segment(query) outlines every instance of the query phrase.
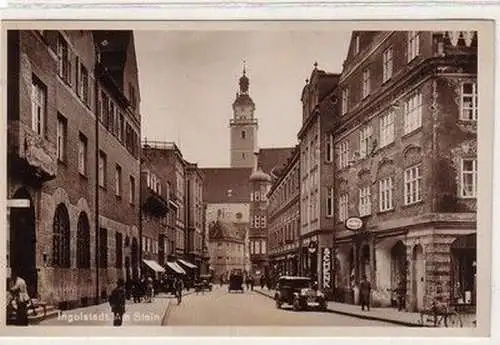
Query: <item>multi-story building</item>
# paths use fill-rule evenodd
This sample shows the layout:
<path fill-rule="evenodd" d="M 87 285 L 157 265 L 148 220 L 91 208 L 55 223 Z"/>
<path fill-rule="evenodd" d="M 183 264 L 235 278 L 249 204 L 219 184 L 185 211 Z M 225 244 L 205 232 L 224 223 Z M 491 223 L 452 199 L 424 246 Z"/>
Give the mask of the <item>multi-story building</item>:
<path fill-rule="evenodd" d="M 300 231 L 301 227 L 300 216 L 300 152 L 298 146 L 291 156 L 287 164 L 276 181 L 273 184 L 268 194 L 269 203 L 267 208 L 268 220 L 268 251 L 270 266 L 274 275 L 297 275 L 299 272 L 299 265 Z"/>
<path fill-rule="evenodd" d="M 238 226 L 234 223 L 224 221 L 221 213 L 219 219 L 209 224 L 209 235 L 210 241 L 209 252 L 212 271 L 215 278 L 223 277 L 227 280 L 232 269 L 244 270 L 249 268 L 248 258 L 245 254 L 247 245 L 247 225 Z"/>
<path fill-rule="evenodd" d="M 257 279 L 263 275 L 268 275 L 268 267 L 267 244 L 268 232 L 267 209 L 268 203 L 267 194 L 271 186 L 271 176 L 263 171 L 260 166 L 250 175 L 250 209 L 249 214 L 250 218 L 249 239 L 249 250 L 250 254 L 251 268 L 249 273 Z"/>
<path fill-rule="evenodd" d="M 340 79 L 338 92 L 341 111 L 334 134 L 337 157 L 336 171 L 337 229 L 336 237 L 338 265 L 337 272 L 337 287 L 347 292 L 344 299 L 352 301 L 352 288 L 364 273 L 371 282 L 374 290 L 373 301 L 379 305 L 390 305 L 390 291 L 398 287 L 406 288 L 406 305 L 409 310 L 418 310 L 430 305 L 437 295 L 451 302 L 475 303 L 475 297 L 477 158 L 477 121 L 478 117 L 477 78 L 477 36 L 475 32 L 414 31 L 386 32 L 353 32 L 349 50 Z M 343 223 L 350 217 L 358 218 L 349 223 L 360 230 L 348 230 Z"/>
<path fill-rule="evenodd" d="M 318 69 L 316 64 L 306 85 L 303 89 L 301 100 L 303 105 L 303 124 L 298 134 L 300 153 L 300 180 L 301 194 L 300 199 L 301 211 L 300 220 L 302 224 L 300 228 L 301 244 L 301 274 L 310 276 L 317 280 L 320 288 L 328 292 L 332 290 L 332 276 L 327 261 L 331 259 L 331 251 L 334 245 L 333 240 L 334 223 L 333 176 L 334 171 L 333 152 L 333 138 L 331 132 L 334 125 L 334 116 L 336 105 L 336 99 L 330 95 L 336 87 L 340 75 L 328 73 Z"/>
<path fill-rule="evenodd" d="M 8 199 L 24 199 L 26 208 L 13 208 L 9 220 L 9 267 L 26 279 L 30 295 L 65 308 L 97 302 L 106 297 L 120 277 L 126 278 L 139 275 L 139 232 L 137 227 L 139 216 L 139 139 L 140 135 L 139 92 L 133 35 L 132 31 L 8 31 Z"/>
<path fill-rule="evenodd" d="M 203 201 L 203 176 L 197 164 L 187 163 L 186 172 L 187 177 L 186 182 L 187 187 L 186 192 L 186 208 L 187 218 L 186 247 L 185 245 L 187 258 L 187 259 L 198 267 L 198 273 L 202 265 L 204 220 L 205 212 Z"/>
<path fill-rule="evenodd" d="M 141 229 L 141 248 L 143 263 L 143 269 L 148 275 L 155 274 L 163 271 L 162 266 L 164 266 L 167 260 L 167 256 L 173 254 L 173 250 L 170 239 L 173 235 L 168 226 L 168 216 L 172 213 L 176 214 L 176 208 L 172 208 L 169 204 L 170 184 L 168 181 L 168 164 L 165 157 L 161 150 L 157 150 L 146 144 L 142 147 L 142 153 L 141 170 L 142 174 L 141 185 L 141 200 L 142 216 L 140 225 Z"/>
<path fill-rule="evenodd" d="M 215 255 L 216 252 L 228 247 L 241 244 L 241 250 L 233 248 L 231 253 L 240 255 L 240 260 L 232 259 L 232 268 L 238 268 L 246 271 L 250 270 L 250 262 L 248 236 L 250 217 L 250 185 L 248 179 L 252 171 L 250 168 L 202 168 L 204 178 L 203 197 L 205 205 L 205 226 L 206 236 L 208 240 L 209 264 L 217 275 L 229 273 L 230 269 L 226 261 L 232 255 Z M 215 225 L 220 223 L 225 225 L 221 226 L 226 230 L 213 230 Z M 218 245 L 226 240 L 231 244 Z"/>

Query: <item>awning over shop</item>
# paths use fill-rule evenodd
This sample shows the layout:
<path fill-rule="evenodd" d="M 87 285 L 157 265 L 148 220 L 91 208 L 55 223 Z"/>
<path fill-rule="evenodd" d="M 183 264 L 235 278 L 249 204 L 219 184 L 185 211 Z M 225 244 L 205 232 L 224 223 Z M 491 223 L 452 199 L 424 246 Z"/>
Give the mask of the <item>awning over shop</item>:
<path fill-rule="evenodd" d="M 191 263 L 181 259 L 176 260 L 182 265 L 183 265 L 191 269 L 197 269 L 197 266 Z"/>
<path fill-rule="evenodd" d="M 143 259 L 143 262 L 154 271 L 157 272 L 165 272 L 165 269 L 155 261 L 153 260 L 149 260 Z"/>
<path fill-rule="evenodd" d="M 179 274 L 186 274 L 186 271 L 175 262 L 168 262 L 165 264 L 175 272 Z"/>

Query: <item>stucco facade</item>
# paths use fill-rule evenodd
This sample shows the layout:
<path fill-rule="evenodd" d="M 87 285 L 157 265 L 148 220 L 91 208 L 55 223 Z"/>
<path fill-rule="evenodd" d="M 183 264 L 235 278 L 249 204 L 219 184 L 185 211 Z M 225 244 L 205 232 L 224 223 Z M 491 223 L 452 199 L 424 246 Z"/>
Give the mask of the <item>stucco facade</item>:
<path fill-rule="evenodd" d="M 475 248 L 453 250 L 454 243 L 468 235 L 476 236 L 477 141 L 477 47 L 475 33 L 430 32 L 353 32 L 352 41 L 361 40 L 363 49 L 357 52 L 352 42 L 343 70 L 337 95 L 341 109 L 337 127 L 334 132 L 336 149 L 336 192 L 337 214 L 336 218 L 337 268 L 336 284 L 340 299 L 352 300 L 352 288 L 364 273 L 374 286 L 374 304 L 389 305 L 391 292 L 402 285 L 405 290 L 407 310 L 418 310 L 430 305 L 437 295 L 453 303 L 467 295 L 474 301 L 475 291 L 474 271 Z M 354 216 L 363 219 L 363 230 L 354 233 L 344 228 L 344 220 Z M 457 277 L 458 266 L 466 276 Z"/>

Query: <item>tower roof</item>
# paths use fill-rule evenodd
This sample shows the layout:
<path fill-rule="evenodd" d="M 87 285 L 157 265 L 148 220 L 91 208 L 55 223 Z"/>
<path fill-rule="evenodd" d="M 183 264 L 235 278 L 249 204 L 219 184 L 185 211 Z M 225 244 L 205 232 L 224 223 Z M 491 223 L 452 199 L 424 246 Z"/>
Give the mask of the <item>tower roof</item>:
<path fill-rule="evenodd" d="M 247 105 L 254 106 L 254 102 L 253 101 L 249 95 L 249 83 L 250 83 L 249 79 L 246 75 L 246 68 L 245 63 L 244 61 L 243 72 L 243 73 L 239 80 L 239 93 L 236 94 L 236 99 L 233 105 Z"/>
<path fill-rule="evenodd" d="M 271 182 L 272 180 L 270 175 L 264 172 L 260 166 L 259 166 L 257 170 L 251 174 L 253 175 L 250 176 L 250 181 L 253 182 Z"/>

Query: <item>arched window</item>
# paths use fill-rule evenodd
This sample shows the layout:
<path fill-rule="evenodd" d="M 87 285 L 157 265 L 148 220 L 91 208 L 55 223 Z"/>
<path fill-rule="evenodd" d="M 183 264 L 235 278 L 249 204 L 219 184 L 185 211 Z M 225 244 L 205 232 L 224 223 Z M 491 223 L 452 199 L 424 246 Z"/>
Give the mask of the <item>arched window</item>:
<path fill-rule="evenodd" d="M 70 226 L 68 213 L 67 209 L 64 204 L 60 203 L 57 207 L 55 213 L 53 225 L 53 256 L 52 258 L 53 266 L 57 267 L 68 268 L 70 267 Z"/>
<path fill-rule="evenodd" d="M 77 228 L 77 268 L 90 268 L 90 235 L 88 218 L 86 213 L 82 212 L 79 217 Z"/>

